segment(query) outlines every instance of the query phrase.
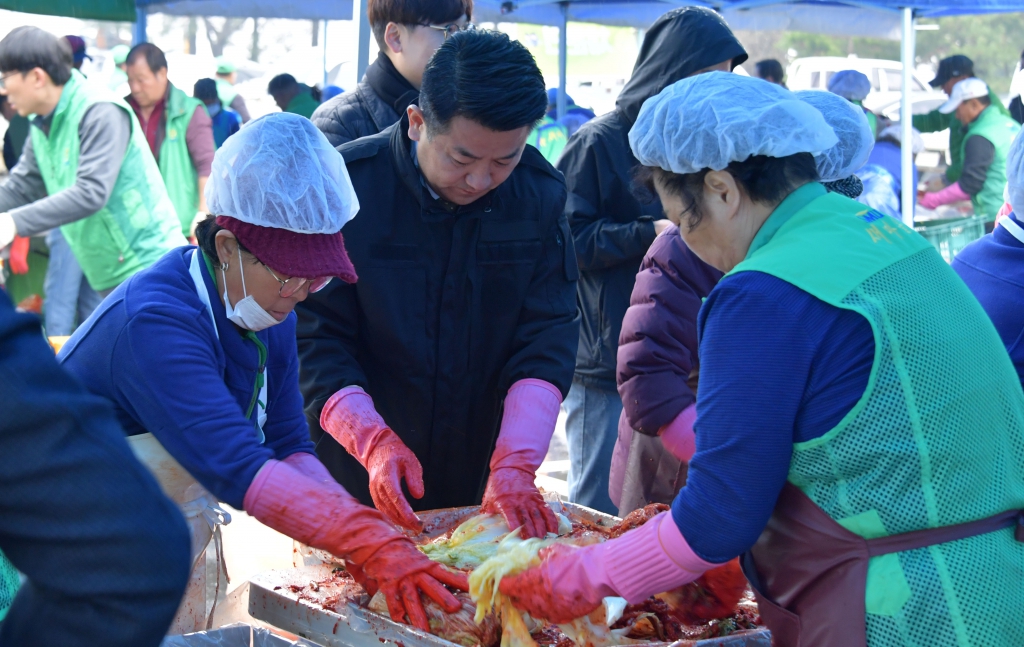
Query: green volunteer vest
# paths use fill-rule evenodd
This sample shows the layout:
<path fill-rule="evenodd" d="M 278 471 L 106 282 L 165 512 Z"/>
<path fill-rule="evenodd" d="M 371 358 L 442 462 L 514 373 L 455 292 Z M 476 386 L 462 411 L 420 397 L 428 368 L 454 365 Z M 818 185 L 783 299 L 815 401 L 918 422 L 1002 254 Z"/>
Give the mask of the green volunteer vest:
<path fill-rule="evenodd" d="M 769 273 L 834 306 L 858 312 L 870 322 L 876 342 L 875 360 L 865 394 L 847 416 L 823 437 L 794 445 L 788 479 L 845 529 L 867 538 L 961 523 L 1024 507 L 1024 391 L 995 329 L 976 299 L 927 241 L 900 222 L 813 183 L 791 194 L 774 212 L 756 236 L 745 259 L 732 272 L 755 271 Z M 870 559 L 866 597 L 868 647 L 1024 645 L 1024 547 L 1008 529 L 962 540 Z"/>
<path fill-rule="evenodd" d="M 0 622 L 4 619 L 7 614 L 20 587 L 20 578 L 17 570 L 1 551 L 0 553 Z"/>
<path fill-rule="evenodd" d="M 300 92 L 292 98 L 284 112 L 294 113 L 309 119 L 320 104 L 313 97 L 307 89 Z"/>
<path fill-rule="evenodd" d="M 221 78 L 217 78 L 215 82 L 219 99 L 225 108 L 229 107 L 231 103 L 238 94 L 238 93 L 234 86 L 228 80 Z"/>
<path fill-rule="evenodd" d="M 165 113 L 165 136 L 160 148 L 158 165 L 170 198 L 178 217 L 182 234 L 187 238 L 191 232 L 191 225 L 197 213 L 199 205 L 198 184 L 198 174 L 192 162 L 186 143 L 186 131 L 196 108 L 203 105 L 201 101 L 187 96 L 183 91 L 170 84 Z"/>
<path fill-rule="evenodd" d="M 995 106 L 989 106 L 968 127 L 960 144 L 960 160 L 964 159 L 967 140 L 974 135 L 984 137 L 995 146 L 995 158 L 989 169 L 981 191 L 972 198 L 972 204 L 976 215 L 984 216 L 988 221 L 992 221 L 1004 203 L 1003 191 L 1007 181 L 1006 174 L 1006 161 L 1011 143 L 1021 127 L 1014 119 L 1003 115 Z"/>
<path fill-rule="evenodd" d="M 98 291 L 113 288 L 135 273 L 153 264 L 167 251 L 186 243 L 179 233 L 174 212 L 142 131 L 130 107 L 104 87 L 88 82 L 79 72 L 73 71 L 71 78 L 65 86 L 51 123 L 49 136 L 34 125 L 31 130 L 33 151 L 48 194 L 52 195 L 75 184 L 80 150 L 79 123 L 88 108 L 98 102 L 112 103 L 128 112 L 132 132 L 114 189 L 105 207 L 91 216 L 60 227 L 91 286 Z"/>
<path fill-rule="evenodd" d="M 555 164 L 562 153 L 567 144 L 568 138 L 565 126 L 546 115 L 530 134 L 526 142 L 537 148 L 549 163 Z"/>

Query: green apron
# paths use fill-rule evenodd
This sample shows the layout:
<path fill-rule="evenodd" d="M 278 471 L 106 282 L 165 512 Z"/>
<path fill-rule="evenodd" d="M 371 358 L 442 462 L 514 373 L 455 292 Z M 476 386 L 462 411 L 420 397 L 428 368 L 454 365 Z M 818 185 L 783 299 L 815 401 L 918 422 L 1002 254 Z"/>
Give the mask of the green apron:
<path fill-rule="evenodd" d="M 174 212 L 140 126 L 128 105 L 105 88 L 89 82 L 78 71 L 74 71 L 64 87 L 50 126 L 49 136 L 34 125 L 31 131 L 33 151 L 48 194 L 52 195 L 73 186 L 76 180 L 80 150 L 79 123 L 89 107 L 98 102 L 112 103 L 123 109 L 129 116 L 132 132 L 115 186 L 105 207 L 89 217 L 62 226 L 61 230 L 91 286 L 100 291 L 115 287 L 135 273 L 153 264 L 166 252 L 187 243 L 179 232 Z"/>
<path fill-rule="evenodd" d="M 158 165 L 172 203 L 177 214 L 182 234 L 187 238 L 191 233 L 191 226 L 199 207 L 198 176 L 187 147 L 186 134 L 188 126 L 196 109 L 203 105 L 201 101 L 188 96 L 181 90 L 170 84 L 165 112 L 165 136 L 160 147 Z"/>
<path fill-rule="evenodd" d="M 973 136 L 982 136 L 995 146 L 995 156 L 992 164 L 989 168 L 981 191 L 971 199 L 975 214 L 984 217 L 988 221 L 994 221 L 996 215 L 1004 204 L 1003 191 L 1007 181 L 1006 172 L 1006 163 L 1009 150 L 1013 140 L 1020 129 L 1020 125 L 1013 119 L 1005 116 L 994 106 L 989 106 L 967 127 L 960 144 L 960 159 L 964 159 L 967 140 Z"/>
<path fill-rule="evenodd" d="M 2 552 L 0 552 L 0 621 L 2 621 L 7 614 L 20 587 L 20 577 L 18 571 Z"/>
<path fill-rule="evenodd" d="M 902 542 L 919 548 L 863 551 L 866 573 L 863 592 L 854 592 L 865 622 L 854 627 L 871 647 L 934 645 L 1024 645 L 1024 524 L 1015 532 L 1010 526 L 1024 522 L 1024 392 L 994 326 L 971 293 L 927 241 L 899 221 L 811 183 L 785 199 L 758 232 L 746 257 L 732 272 L 757 271 L 773 275 L 831 305 L 859 313 L 871 323 L 875 340 L 875 362 L 863 397 L 838 425 L 820 438 L 794 444 L 787 487 L 768 527 L 751 552 L 764 594 L 780 607 L 779 588 L 823 599 L 845 593 L 815 587 L 827 578 L 820 573 L 801 574 L 812 560 L 786 559 L 788 545 L 777 538 L 808 536 L 807 528 L 823 521 L 862 544 L 906 537 L 914 531 L 936 531 L 932 541 Z M 807 642 L 813 631 L 829 631 L 845 608 L 834 604 L 816 624 L 803 617 L 789 628 L 805 635 L 795 642 L 778 632 L 778 645 L 856 644 L 843 638 Z M 774 528 L 785 499 L 793 500 L 793 491 L 820 515 L 795 515 Z M 934 539 L 951 526 L 992 518 L 991 527 L 961 534 L 960 540 Z M 804 547 L 812 557 L 835 555 L 835 546 L 822 542 Z M 827 565 L 830 570 L 850 568 L 849 554 Z M 804 579 L 800 587 L 772 585 L 795 575 Z M 763 604 L 762 615 L 780 613 Z"/>

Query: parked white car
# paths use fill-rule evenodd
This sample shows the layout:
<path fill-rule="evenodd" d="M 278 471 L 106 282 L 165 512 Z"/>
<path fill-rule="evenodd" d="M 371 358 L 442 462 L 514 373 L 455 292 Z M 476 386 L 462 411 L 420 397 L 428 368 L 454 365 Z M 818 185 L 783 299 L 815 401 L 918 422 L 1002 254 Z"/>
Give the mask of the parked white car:
<path fill-rule="evenodd" d="M 818 89 L 827 90 L 827 83 L 835 73 L 844 70 L 856 70 L 866 75 L 871 83 L 872 91 L 864 102 L 866 108 L 877 114 L 900 102 L 902 85 L 902 64 L 898 61 L 879 59 L 864 59 L 856 57 L 808 57 L 794 60 L 787 70 L 787 85 L 792 90 Z M 913 103 L 915 110 L 920 110 L 934 99 L 945 100 L 944 93 L 929 86 L 927 81 L 914 70 L 912 74 Z"/>

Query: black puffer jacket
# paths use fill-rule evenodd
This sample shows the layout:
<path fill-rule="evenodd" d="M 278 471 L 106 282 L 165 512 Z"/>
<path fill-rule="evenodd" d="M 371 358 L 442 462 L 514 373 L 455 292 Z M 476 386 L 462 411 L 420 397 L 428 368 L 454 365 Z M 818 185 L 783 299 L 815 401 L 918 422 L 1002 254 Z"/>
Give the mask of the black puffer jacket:
<path fill-rule="evenodd" d="M 364 78 L 353 91 L 346 92 L 324 103 L 316 109 L 311 118 L 314 125 L 323 132 L 330 143 L 335 147 L 356 139 L 376 134 L 396 123 L 405 112 L 406 108 L 418 99 L 418 92 L 397 70 L 389 58 L 382 51 L 375 62 L 368 67 Z"/>
<path fill-rule="evenodd" d="M 377 411 L 423 464 L 426 497 L 409 502 L 419 510 L 476 504 L 480 501 L 500 423 L 504 398 L 512 383 L 529 377 L 549 382 L 567 394 L 571 381 L 579 325 L 575 300 L 577 272 L 569 229 L 563 214 L 565 189 L 561 175 L 530 145 L 509 178 L 485 196 L 468 206 L 454 207 L 430 196 L 411 157 L 407 116 L 399 124 L 379 134 L 340 147 L 361 207 L 358 215 L 343 228 L 345 243 L 360 280 L 353 285 L 335 281 L 297 306 L 300 379 L 308 419 L 319 457 L 339 482 L 353 495 L 370 504 L 367 472 L 318 423 L 325 400 L 341 388 L 358 384 L 372 396 Z"/>
<path fill-rule="evenodd" d="M 576 363 L 576 380 L 611 391 L 615 389 L 616 354 L 620 330 L 640 263 L 655 237 L 654 219 L 663 218 L 660 202 L 642 205 L 631 192 L 631 174 L 638 163 L 629 146 L 628 135 L 644 101 L 671 84 L 705 68 L 731 59 L 734 67 L 748 58 L 743 48 L 719 15 L 708 9 L 690 7 L 672 10 L 658 19 L 647 32 L 632 74 L 616 103 L 616 109 L 585 124 L 571 138 L 557 165 L 564 175 L 569 193 L 565 211 L 573 234 L 581 276 L 578 287 L 578 301 L 582 316 L 579 346 Z"/>

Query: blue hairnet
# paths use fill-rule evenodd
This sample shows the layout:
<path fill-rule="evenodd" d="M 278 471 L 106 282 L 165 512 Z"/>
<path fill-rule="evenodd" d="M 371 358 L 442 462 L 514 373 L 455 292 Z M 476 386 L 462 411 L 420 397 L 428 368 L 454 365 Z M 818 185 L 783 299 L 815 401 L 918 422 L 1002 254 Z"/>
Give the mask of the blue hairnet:
<path fill-rule="evenodd" d="M 832 93 L 818 90 L 807 90 L 793 93 L 801 100 L 816 108 L 832 128 L 838 138 L 838 144 L 814 157 L 821 182 L 831 182 L 851 176 L 866 163 L 873 147 L 875 139 L 863 110 L 841 97 Z"/>
<path fill-rule="evenodd" d="M 336 85 L 327 85 L 322 91 L 321 101 L 325 102 L 332 98 L 341 94 L 345 91 L 342 88 Z"/>
<path fill-rule="evenodd" d="M 871 91 L 871 84 L 867 76 L 860 72 L 855 70 L 844 70 L 835 73 L 829 80 L 827 86 L 828 91 L 838 95 L 843 98 L 852 101 L 863 101 Z"/>
<path fill-rule="evenodd" d="M 1007 192 L 1009 196 L 1009 202 L 1018 216 L 1024 212 L 1024 136 L 1017 135 L 1010 147 L 1006 162 Z"/>
<path fill-rule="evenodd" d="M 229 216 L 254 225 L 283 229 L 306 234 L 335 234 L 358 212 L 359 204 L 342 157 L 308 119 L 292 113 L 273 113 L 249 122 L 227 140 L 216 152 L 205 191 L 208 208 L 212 214 Z"/>
<path fill-rule="evenodd" d="M 756 154 L 779 158 L 805 152 L 815 154 L 835 146 L 838 138 L 817 109 L 797 99 L 789 90 L 762 80 L 724 72 L 711 72 L 683 79 L 671 85 L 644 103 L 629 134 L 629 140 L 633 153 L 642 164 L 682 174 L 696 173 L 704 169 L 722 170 L 732 162 L 743 161 Z"/>

